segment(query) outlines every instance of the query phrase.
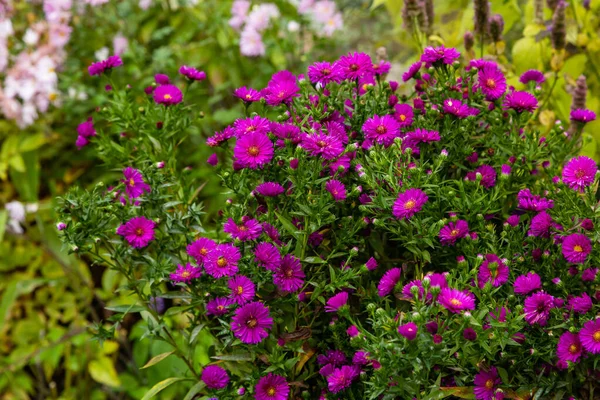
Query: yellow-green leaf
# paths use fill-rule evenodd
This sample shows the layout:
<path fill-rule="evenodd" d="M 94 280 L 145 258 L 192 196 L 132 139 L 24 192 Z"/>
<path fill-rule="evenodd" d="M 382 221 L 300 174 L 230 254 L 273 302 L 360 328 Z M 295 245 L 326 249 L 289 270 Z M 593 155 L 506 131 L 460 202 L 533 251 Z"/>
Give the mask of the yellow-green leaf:
<path fill-rule="evenodd" d="M 143 397 L 142 400 L 148 400 L 152 398 L 161 391 L 172 384 L 179 381 L 192 380 L 191 378 L 168 378 L 153 386 Z"/>
<path fill-rule="evenodd" d="M 31 135 L 24 138 L 19 145 L 19 151 L 23 153 L 34 150 L 42 146 L 46 141 L 44 133 L 40 133 Z"/>
<path fill-rule="evenodd" d="M 121 384 L 121 382 L 110 358 L 102 356 L 95 360 L 91 361 L 88 366 L 88 371 L 93 379 L 97 382 L 108 386 L 115 387 L 119 387 Z"/>
<path fill-rule="evenodd" d="M 158 355 L 154 357 L 150 360 L 142 367 L 140 369 L 148 368 L 149 367 L 154 365 L 158 363 L 169 356 L 175 352 L 173 351 L 169 351 L 171 352 L 166 352 Z"/>

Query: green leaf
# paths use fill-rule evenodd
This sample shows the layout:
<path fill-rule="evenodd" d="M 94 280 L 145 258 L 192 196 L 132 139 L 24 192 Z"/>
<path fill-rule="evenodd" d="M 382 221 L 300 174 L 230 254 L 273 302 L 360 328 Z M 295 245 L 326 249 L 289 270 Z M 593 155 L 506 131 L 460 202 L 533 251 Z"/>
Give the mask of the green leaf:
<path fill-rule="evenodd" d="M 283 226 L 293 237 L 297 239 L 297 228 L 286 218 L 277 212 L 275 211 L 276 216 Z"/>
<path fill-rule="evenodd" d="M 2 295 L 2 299 L 0 303 L 0 332 L 4 331 L 3 330 L 4 324 L 16 299 L 18 295 L 17 286 L 17 282 L 13 281 L 8 284 L 4 291 Z"/>
<path fill-rule="evenodd" d="M 121 384 L 121 382 L 110 358 L 102 356 L 97 359 L 90 362 L 88 366 L 88 371 L 90 375 L 96 382 L 112 387 L 119 387 Z"/>
<path fill-rule="evenodd" d="M 327 262 L 319 257 L 306 257 L 303 261 L 303 262 L 313 264 L 326 264 Z"/>
<path fill-rule="evenodd" d="M 200 324 L 193 329 L 191 334 L 190 335 L 189 343 L 192 344 L 194 343 L 198 335 L 202 330 L 205 326 L 205 324 Z"/>
<path fill-rule="evenodd" d="M 16 154 L 11 157 L 8 162 L 10 166 L 19 172 L 25 172 L 25 166 L 24 161 L 21 155 L 20 154 Z"/>
<path fill-rule="evenodd" d="M 0 210 L 0 242 L 2 242 L 4 235 L 8 217 L 8 213 L 6 209 L 2 209 L 4 210 Z"/>
<path fill-rule="evenodd" d="M 211 358 L 213 359 L 227 361 L 250 361 L 254 360 L 254 356 L 249 353 L 237 353 L 239 354 L 235 354 L 216 356 L 212 356 Z"/>
<path fill-rule="evenodd" d="M 28 152 L 36 149 L 42 146 L 46 141 L 44 133 L 39 133 L 32 135 L 28 136 L 24 139 L 23 139 L 19 145 L 19 151 L 22 153 Z"/>
<path fill-rule="evenodd" d="M 142 400 L 148 400 L 152 398 L 162 390 L 176 382 L 193 380 L 194 379 L 188 378 L 179 378 L 171 377 L 173 378 L 168 378 L 160 382 L 155 385 L 143 396 Z"/>
<path fill-rule="evenodd" d="M 143 311 L 147 310 L 144 307 L 133 304 L 129 305 L 121 305 L 117 306 L 105 307 L 106 310 L 112 311 L 114 312 L 127 314 L 128 313 L 134 313 Z"/>
<path fill-rule="evenodd" d="M 142 367 L 139 369 L 144 369 L 154 365 L 158 363 L 174 353 L 174 351 L 169 351 L 171 352 L 166 352 L 158 355 L 154 357 L 150 360 Z"/>
<path fill-rule="evenodd" d="M 188 392 L 184 398 L 183 400 L 191 400 L 203 389 L 205 385 L 204 382 L 200 381 L 201 382 L 196 383 Z"/>

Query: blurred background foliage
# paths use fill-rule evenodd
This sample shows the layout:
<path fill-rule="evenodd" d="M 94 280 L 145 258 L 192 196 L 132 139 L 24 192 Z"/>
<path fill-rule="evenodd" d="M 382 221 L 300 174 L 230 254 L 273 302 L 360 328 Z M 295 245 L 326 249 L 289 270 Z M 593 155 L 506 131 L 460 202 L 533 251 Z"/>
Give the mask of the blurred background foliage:
<path fill-rule="evenodd" d="M 82 187 L 116 180 L 121 171 L 108 171 L 95 161 L 93 144 L 78 151 L 75 145 L 77 125 L 96 113 L 105 100 L 105 92 L 86 71 L 98 51 L 112 51 L 114 37 L 119 33 L 129 41 L 123 56 L 125 73 L 113 75 L 117 85 L 130 84 L 137 88 L 152 84 L 155 73 L 163 73 L 175 78 L 182 63 L 203 69 L 209 78 L 185 99 L 200 112 L 180 163 L 190 166 L 189 174 L 205 184 L 199 197 L 209 215 L 215 215 L 225 200 L 206 160 L 212 151 L 204 144 L 206 138 L 243 115 L 243 108 L 230 94 L 238 86 L 264 87 L 272 74 L 281 68 L 303 74 L 311 61 L 334 58 L 354 49 L 374 54 L 379 47 L 385 47 L 393 67 L 389 79 L 401 81 L 400 76 L 416 58 L 425 44 L 457 47 L 468 59 L 476 56 L 464 51 L 463 34 L 473 29 L 473 6 L 471 0 L 435 1 L 435 21 L 429 33 L 420 43 L 403 27 L 402 0 L 336 0 L 337 8 L 343 12 L 344 27 L 329 37 L 314 36 L 291 0 L 273 0 L 281 14 L 263 34 L 267 54 L 251 58 L 240 55 L 238 33 L 229 26 L 232 0 L 199 0 L 190 5 L 180 0 L 154 0 L 148 9 L 140 9 L 138 0 L 113 0 L 94 7 L 75 1 L 80 10 L 74 14 L 66 61 L 58 72 L 61 105 L 41 115 L 32 125 L 21 129 L 12 120 L 0 119 L 0 204 L 7 204 L 0 208 L 0 399 L 140 399 L 155 385 L 187 368 L 178 358 L 168 355 L 171 350 L 167 344 L 145 340 L 141 314 L 130 314 L 121 322 L 118 337 L 101 343 L 92 339 L 91 327 L 99 328 L 122 305 L 132 303 L 117 274 L 101 265 L 95 265 L 61 251 L 55 228 L 54 199 L 76 181 Z M 568 121 L 572 88 L 580 74 L 586 75 L 588 87 L 587 107 L 600 114 L 600 0 L 592 0 L 587 9 L 580 0 L 571 0 L 567 9 L 567 49 L 560 62 L 554 61 L 548 31 L 553 12 L 546 6 L 542 21 L 535 22 L 533 0 L 495 0 L 491 2 L 491 14 L 502 14 L 505 24 L 502 41 L 485 45 L 483 55 L 494 58 L 505 66 L 509 83 L 519 88 L 518 75 L 531 68 L 546 71 L 546 85 L 554 85 L 547 108 L 539 114 L 539 125 L 547 127 L 558 119 Z M 40 1 L 16 1 L 11 18 L 16 37 L 23 34 L 29 24 L 44 17 Z M 586 125 L 584 153 L 600 160 L 600 120 Z M 170 324 L 186 324 L 185 314 L 177 312 L 175 299 L 162 299 L 156 308 L 170 316 Z M 179 382 L 160 392 L 159 399 L 183 398 L 192 384 Z M 196 338 L 203 344 L 193 359 L 201 366 L 209 361 L 211 338 L 201 334 Z M 301 23 L 298 31 L 288 29 L 290 20 Z M 133 76 L 132 82 L 120 81 L 121 76 Z M 482 49 L 475 47 L 478 58 Z"/>

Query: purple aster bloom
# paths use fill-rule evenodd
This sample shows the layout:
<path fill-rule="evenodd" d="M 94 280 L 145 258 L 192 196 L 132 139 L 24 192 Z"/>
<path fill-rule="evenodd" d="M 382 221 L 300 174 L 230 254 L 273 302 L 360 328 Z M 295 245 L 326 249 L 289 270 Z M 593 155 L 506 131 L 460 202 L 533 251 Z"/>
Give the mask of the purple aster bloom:
<path fill-rule="evenodd" d="M 508 177 L 511 173 L 512 169 L 510 165 L 506 164 L 503 164 L 501 167 L 501 174 L 506 177 Z"/>
<path fill-rule="evenodd" d="M 80 149 L 88 145 L 90 142 L 86 137 L 79 135 L 76 140 L 75 144 L 79 151 Z"/>
<path fill-rule="evenodd" d="M 342 154 L 344 150 L 344 145 L 337 137 L 323 134 L 321 132 L 305 135 L 300 145 L 312 156 L 320 156 L 326 160 L 333 160 Z"/>
<path fill-rule="evenodd" d="M 577 264 L 581 264 L 585 262 L 587 257 L 592 250 L 591 240 L 582 234 L 574 233 L 564 238 L 562 244 L 562 253 L 566 260 L 569 262 Z"/>
<path fill-rule="evenodd" d="M 237 264 L 241 256 L 239 249 L 231 244 L 218 244 L 216 248 L 209 252 L 204 262 L 204 266 L 207 274 L 215 278 L 220 278 L 226 276 L 233 276 L 238 272 L 238 268 Z"/>
<path fill-rule="evenodd" d="M 396 104 L 394 108 L 395 108 L 394 116 L 398 122 L 401 128 L 405 128 L 411 126 L 413 122 L 414 114 L 413 108 L 408 104 Z"/>
<path fill-rule="evenodd" d="M 428 201 L 428 197 L 423 190 L 416 188 L 411 188 L 402 193 L 399 193 L 398 197 L 394 203 L 392 209 L 393 215 L 398 219 L 409 219 L 417 213 L 420 212 L 424 204 Z"/>
<path fill-rule="evenodd" d="M 261 184 L 256 187 L 255 191 L 259 194 L 266 197 L 274 197 L 283 194 L 285 190 L 279 183 L 275 182 L 266 182 Z"/>
<path fill-rule="evenodd" d="M 471 292 L 467 291 L 461 291 L 457 289 L 449 288 L 442 288 L 439 295 L 438 300 L 439 304 L 448 310 L 453 313 L 459 313 L 464 310 L 471 310 L 475 309 L 475 296 Z"/>
<path fill-rule="evenodd" d="M 423 53 L 421 56 L 421 61 L 427 63 L 434 64 L 440 61 L 444 64 L 451 64 L 455 61 L 460 57 L 460 53 L 454 48 L 445 48 L 443 45 L 436 48 L 430 46 L 425 48 Z"/>
<path fill-rule="evenodd" d="M 434 287 L 435 286 L 441 288 L 439 289 L 444 288 L 448 286 L 445 274 L 437 273 L 429 273 L 425 276 L 430 280 L 430 287 Z"/>
<path fill-rule="evenodd" d="M 267 270 L 274 271 L 278 268 L 282 261 L 282 258 L 276 246 L 270 243 L 264 242 L 257 245 L 254 252 L 255 256 L 255 260 L 257 263 L 259 265 L 266 268 Z"/>
<path fill-rule="evenodd" d="M 206 309 L 206 315 L 212 315 L 219 316 L 227 314 L 229 311 L 229 306 L 233 304 L 232 299 L 224 297 L 217 297 L 207 302 Z"/>
<path fill-rule="evenodd" d="M 477 334 L 474 329 L 469 327 L 470 328 L 465 328 L 463 332 L 463 336 L 466 340 L 471 341 L 473 341 L 477 339 Z"/>
<path fill-rule="evenodd" d="M 422 64 L 421 60 L 412 64 L 407 72 L 403 73 L 402 78 L 403 82 L 406 82 L 411 79 L 415 77 L 415 76 L 419 71 L 422 65 Z"/>
<path fill-rule="evenodd" d="M 284 256 L 282 261 L 273 274 L 273 282 L 282 292 L 293 292 L 299 290 L 304 283 L 305 274 L 302 270 L 301 264 L 299 259 L 292 255 L 288 254 Z"/>
<path fill-rule="evenodd" d="M 358 328 L 354 325 L 351 325 L 346 331 L 347 334 L 352 338 L 356 337 L 360 335 L 360 332 Z"/>
<path fill-rule="evenodd" d="M 211 147 L 216 147 L 223 143 L 235 135 L 235 133 L 234 129 L 230 127 L 226 127 L 222 132 L 218 132 L 213 135 L 206 140 L 207 145 Z"/>
<path fill-rule="evenodd" d="M 242 223 L 238 225 L 232 218 L 229 218 L 227 222 L 224 224 L 223 231 L 230 234 L 233 239 L 237 239 L 241 241 L 246 241 L 253 240 L 257 239 L 260 235 L 262 231 L 262 227 L 260 223 L 254 219 L 246 218 L 242 218 Z"/>
<path fill-rule="evenodd" d="M 443 110 L 445 113 L 453 115 L 460 118 L 464 118 L 469 116 L 469 108 L 459 100 L 455 99 L 445 99 L 443 105 Z"/>
<path fill-rule="evenodd" d="M 546 211 L 542 211 L 532 218 L 531 223 L 530 230 L 528 231 L 528 235 L 537 237 L 550 238 L 550 230 L 557 225 L 552 218 Z"/>
<path fill-rule="evenodd" d="M 257 132 L 250 132 L 237 140 L 234 150 L 234 159 L 243 167 L 253 169 L 261 168 L 272 160 L 274 152 L 273 144 L 265 133 Z"/>
<path fill-rule="evenodd" d="M 495 66 L 485 66 L 478 70 L 478 86 L 488 101 L 493 101 L 499 99 L 505 92 L 507 87 L 506 83 L 506 79 L 501 71 Z"/>
<path fill-rule="evenodd" d="M 586 314 L 592 307 L 592 300 L 587 293 L 584 292 L 581 296 L 573 297 L 569 301 L 569 309 L 570 309 L 579 314 Z"/>
<path fill-rule="evenodd" d="M 301 139 L 301 131 L 299 127 L 293 124 L 289 123 L 281 123 L 271 122 L 270 129 L 273 134 L 280 139 L 286 139 L 290 140 L 294 143 L 299 143 Z"/>
<path fill-rule="evenodd" d="M 300 89 L 297 84 L 295 76 L 288 71 L 281 71 L 273 75 L 273 76 L 264 92 L 264 96 L 267 104 L 272 106 L 276 106 L 282 104 L 289 104 L 294 98 L 299 96 Z"/>
<path fill-rule="evenodd" d="M 166 85 L 170 84 L 170 79 L 167 75 L 163 74 L 156 74 L 154 78 L 155 78 L 155 80 L 156 84 L 161 85 Z"/>
<path fill-rule="evenodd" d="M 589 352 L 593 354 L 600 354 L 600 318 L 594 320 L 590 320 L 585 323 L 579 334 L 579 338 L 584 349 Z"/>
<path fill-rule="evenodd" d="M 141 248 L 146 247 L 149 243 L 155 239 L 155 235 L 154 230 L 155 224 L 153 221 L 141 216 L 130 219 L 131 220 L 119 226 L 116 232 L 118 235 L 123 236 L 130 245 L 135 248 Z"/>
<path fill-rule="evenodd" d="M 213 153 L 208 157 L 207 162 L 210 165 L 214 167 L 215 166 L 218 164 L 218 157 L 216 153 Z"/>
<path fill-rule="evenodd" d="M 598 271 L 598 268 L 586 268 L 582 273 L 581 277 L 582 281 L 586 282 L 590 282 L 594 281 Z"/>
<path fill-rule="evenodd" d="M 486 254 L 485 259 L 479 269 L 478 277 L 479 287 L 483 288 L 487 282 L 491 283 L 493 287 L 498 287 L 507 282 L 509 275 L 509 269 L 505 262 L 496 255 L 494 254 Z"/>
<path fill-rule="evenodd" d="M 335 202 L 346 200 L 346 187 L 340 181 L 336 180 L 329 180 L 325 185 L 325 189 L 331 194 Z"/>
<path fill-rule="evenodd" d="M 556 354 L 560 361 L 570 361 L 574 363 L 578 362 L 583 353 L 583 349 L 578 334 L 573 333 L 569 332 L 566 332 L 561 335 L 558 342 Z"/>
<path fill-rule="evenodd" d="M 269 314 L 269 309 L 260 302 L 252 302 L 242 306 L 236 310 L 232 319 L 231 328 L 235 337 L 244 343 L 249 344 L 258 344 L 268 336 L 267 330 L 273 326 L 273 321 Z"/>
<path fill-rule="evenodd" d="M 545 79 L 544 74 L 537 70 L 533 69 L 525 72 L 521 75 L 519 81 L 524 84 L 526 85 L 530 82 L 534 82 L 538 84 L 544 83 Z"/>
<path fill-rule="evenodd" d="M 380 144 L 387 146 L 391 145 L 395 137 L 399 135 L 400 125 L 395 118 L 390 115 L 381 116 L 375 115 L 363 124 L 362 128 L 365 133 L 365 137 Z"/>
<path fill-rule="evenodd" d="M 198 279 L 201 275 L 201 269 L 193 266 L 189 262 L 184 266 L 178 264 L 176 271 L 170 275 L 171 281 L 175 282 L 179 282 L 190 283 L 194 279 Z"/>
<path fill-rule="evenodd" d="M 411 341 L 415 339 L 417 335 L 418 331 L 418 329 L 417 325 L 413 322 L 409 322 L 407 323 L 399 326 L 397 330 L 398 330 L 398 333 L 404 337 L 409 341 Z"/>
<path fill-rule="evenodd" d="M 349 80 L 355 80 L 367 75 L 373 75 L 373 64 L 370 56 L 364 53 L 359 53 L 355 52 L 341 57 L 339 60 L 334 63 L 334 68 L 337 68 L 342 79 Z"/>
<path fill-rule="evenodd" d="M 187 246 L 187 254 L 194 258 L 199 265 L 203 264 L 208 254 L 216 248 L 217 244 L 213 240 L 206 238 L 200 238 Z"/>
<path fill-rule="evenodd" d="M 112 69 L 123 65 L 122 59 L 116 55 L 112 55 L 108 59 L 98 62 L 92 64 L 88 67 L 88 71 L 91 76 L 99 75 Z"/>
<path fill-rule="evenodd" d="M 370 353 L 365 351 L 360 350 L 362 351 L 357 351 L 354 355 L 352 359 L 352 363 L 356 365 L 361 366 L 367 365 L 370 361 Z"/>
<path fill-rule="evenodd" d="M 376 75 L 380 76 L 385 75 L 389 73 L 391 69 L 391 63 L 385 60 L 378 63 L 373 64 L 373 70 L 375 74 Z"/>
<path fill-rule="evenodd" d="M 360 372 L 360 368 L 354 365 L 350 366 L 346 365 L 336 369 L 330 374 L 327 377 L 328 388 L 331 393 L 337 393 L 348 388 L 352 384 L 353 380 L 359 376 Z"/>
<path fill-rule="evenodd" d="M 231 290 L 230 295 L 231 299 L 239 305 L 243 305 L 253 300 L 255 295 L 255 284 L 247 277 L 242 275 L 238 275 L 228 280 L 227 287 Z"/>
<path fill-rule="evenodd" d="M 179 70 L 180 75 L 181 74 L 190 80 L 195 81 L 201 81 L 206 79 L 206 73 L 190 66 L 182 65 Z"/>
<path fill-rule="evenodd" d="M 518 225 L 520 221 L 520 216 L 515 214 L 508 217 L 506 223 L 511 226 L 514 227 L 518 226 Z"/>
<path fill-rule="evenodd" d="M 596 114 L 592 111 L 588 109 L 575 109 L 571 111 L 570 116 L 571 121 L 575 122 L 584 123 L 584 124 L 590 122 L 594 121 L 596 118 Z"/>
<path fill-rule="evenodd" d="M 474 379 L 474 383 L 475 387 L 474 390 L 475 398 L 479 400 L 493 400 L 498 399 L 495 394 L 497 387 L 502 384 L 502 381 L 498 374 L 497 369 L 491 366 L 489 370 L 482 370 L 478 372 Z"/>
<path fill-rule="evenodd" d="M 583 192 L 584 188 L 593 184 L 598 169 L 595 161 L 589 157 L 583 156 L 579 156 L 571 159 L 564 167 L 562 174 L 562 179 L 564 183 L 572 189 Z"/>
<path fill-rule="evenodd" d="M 325 310 L 327 312 L 337 312 L 341 307 L 345 306 L 348 300 L 348 293 L 346 292 L 341 292 L 337 294 L 328 299 L 326 303 Z"/>
<path fill-rule="evenodd" d="M 403 286 L 402 292 L 403 296 L 406 299 L 411 300 L 415 298 L 415 295 L 418 299 L 422 299 L 424 294 L 424 291 L 421 280 L 414 280 Z M 418 289 L 413 290 L 412 287 L 416 287 Z M 417 293 L 413 295 L 413 291 Z"/>
<path fill-rule="evenodd" d="M 385 273 L 381 279 L 378 285 L 378 293 L 380 297 L 384 297 L 391 293 L 394 289 L 397 284 L 400 280 L 401 276 L 401 268 L 392 268 Z"/>
<path fill-rule="evenodd" d="M 285 378 L 281 376 L 270 373 L 269 374 L 260 378 L 255 388 L 255 400 L 288 400 L 290 388 Z"/>
<path fill-rule="evenodd" d="M 533 195 L 529 189 L 522 189 L 517 195 L 518 205 L 520 209 L 531 211 L 542 211 L 548 209 L 553 208 L 554 204 L 553 200 L 546 199 L 538 195 Z"/>
<path fill-rule="evenodd" d="M 366 268 L 370 271 L 372 271 L 376 269 L 378 265 L 377 261 L 372 257 L 370 257 L 368 261 L 365 264 Z"/>
<path fill-rule="evenodd" d="M 344 365 L 348 361 L 344 352 L 340 350 L 328 350 L 326 355 L 320 354 L 322 355 L 317 356 L 317 360 L 318 364 L 323 365 L 328 364 L 332 364 L 334 367 Z"/>
<path fill-rule="evenodd" d="M 257 90 L 243 86 L 234 90 L 233 95 L 241 100 L 246 103 L 250 103 L 260 101 L 262 95 Z"/>
<path fill-rule="evenodd" d="M 474 59 L 469 62 L 469 67 L 477 69 L 481 69 L 485 67 L 492 68 L 498 68 L 498 64 L 494 62 L 489 60 L 481 59 Z"/>
<path fill-rule="evenodd" d="M 236 137 L 240 138 L 251 132 L 258 132 L 264 134 L 266 134 L 270 132 L 272 128 L 269 119 L 259 116 L 255 116 L 255 117 L 243 119 L 239 119 L 234 122 L 234 129 Z"/>
<path fill-rule="evenodd" d="M 209 365 L 202 370 L 201 379 L 209 389 L 221 389 L 225 388 L 228 384 L 230 379 L 226 370 L 221 367 L 217 365 Z"/>
<path fill-rule="evenodd" d="M 325 86 L 331 82 L 340 83 L 343 79 L 339 70 L 337 64 L 332 64 L 328 62 L 316 62 L 308 67 L 308 76 L 311 83 L 315 84 L 319 84 Z"/>
<path fill-rule="evenodd" d="M 458 220 L 455 222 L 449 222 L 446 226 L 442 227 L 439 233 L 439 237 L 442 245 L 454 245 L 458 239 L 466 237 L 469 229 L 467 221 L 462 220 Z"/>
<path fill-rule="evenodd" d="M 181 90 L 177 86 L 168 84 L 158 86 L 154 91 L 153 96 L 155 103 L 159 104 L 170 105 L 174 105 L 179 103 L 183 101 L 183 96 Z"/>
<path fill-rule="evenodd" d="M 528 274 L 519 276 L 515 281 L 514 286 L 514 292 L 520 295 L 524 295 L 528 294 L 533 291 L 540 289 L 542 287 L 541 283 L 541 279 L 539 275 L 530 271 Z"/>
<path fill-rule="evenodd" d="M 539 324 L 541 327 L 546 325 L 552 308 L 554 308 L 554 297 L 544 292 L 538 292 L 526 298 L 524 304 L 524 309 L 525 319 L 530 325 Z"/>
<path fill-rule="evenodd" d="M 495 186 L 496 180 L 497 175 L 495 169 L 489 165 L 484 164 L 480 166 L 473 172 L 467 174 L 467 179 L 473 181 L 477 180 L 477 173 L 481 174 L 482 177 L 479 183 L 484 187 L 489 189 Z"/>
<path fill-rule="evenodd" d="M 86 121 L 78 125 L 77 130 L 78 135 L 85 138 L 88 138 L 92 136 L 96 136 L 96 131 L 93 124 L 93 120 L 90 116 Z"/>
<path fill-rule="evenodd" d="M 440 136 L 438 131 L 430 131 L 418 128 L 413 131 L 408 132 L 406 136 L 403 141 L 402 145 L 403 149 L 411 148 L 415 154 L 419 154 L 420 150 L 418 145 L 421 143 L 430 143 L 435 142 L 440 140 Z"/>
<path fill-rule="evenodd" d="M 521 113 L 525 111 L 532 112 L 538 107 L 538 102 L 536 98 L 531 94 L 527 92 L 519 91 L 514 91 L 508 93 L 505 98 L 503 104 L 504 109 L 512 109 L 519 113 Z"/>
<path fill-rule="evenodd" d="M 123 172 L 125 179 L 121 181 L 125 184 L 126 189 L 126 193 L 129 198 L 137 198 L 141 196 L 144 192 L 151 192 L 151 187 L 143 181 L 143 177 L 140 171 L 135 169 L 131 167 L 128 167 L 123 170 Z"/>

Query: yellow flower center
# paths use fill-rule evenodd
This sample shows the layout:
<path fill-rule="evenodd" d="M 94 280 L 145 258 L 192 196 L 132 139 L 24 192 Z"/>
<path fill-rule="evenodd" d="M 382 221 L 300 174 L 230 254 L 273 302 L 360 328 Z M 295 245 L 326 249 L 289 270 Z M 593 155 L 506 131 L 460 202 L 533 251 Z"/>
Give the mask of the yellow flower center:
<path fill-rule="evenodd" d="M 168 100 L 172 99 L 172 96 L 169 94 L 165 94 L 164 97 L 165 100 Z"/>
<path fill-rule="evenodd" d="M 249 155 L 253 156 L 257 156 L 259 153 L 259 148 L 256 146 L 250 146 L 247 151 Z"/>
<path fill-rule="evenodd" d="M 227 260 L 223 257 L 219 257 L 217 261 L 217 266 L 222 268 L 226 266 L 227 266 Z"/>
<path fill-rule="evenodd" d="M 582 246 L 578 245 L 575 245 L 573 249 L 574 251 L 579 253 L 583 252 L 583 250 Z"/>
<path fill-rule="evenodd" d="M 135 234 L 138 236 L 142 236 L 143 234 L 143 230 L 142 228 L 138 228 L 135 230 Z"/>
<path fill-rule="evenodd" d="M 453 229 L 450 233 L 451 236 L 457 236 L 459 234 L 459 230 L 457 229 Z"/>
<path fill-rule="evenodd" d="M 206 248 L 203 248 L 199 250 L 199 253 L 204 256 L 207 255 L 208 251 Z"/>
<path fill-rule="evenodd" d="M 455 298 L 454 298 L 450 300 L 450 303 L 454 306 L 460 306 L 462 304 L 460 300 Z"/>
<path fill-rule="evenodd" d="M 322 72 L 324 75 L 329 75 L 331 72 L 331 70 L 327 69 L 323 69 Z"/>
<path fill-rule="evenodd" d="M 242 286 L 238 286 L 236 289 L 236 293 L 239 295 L 243 294 L 243 288 Z"/>
<path fill-rule="evenodd" d="M 400 120 L 404 122 L 407 118 L 404 114 L 401 114 L 399 118 L 400 118 Z"/>
<path fill-rule="evenodd" d="M 133 178 L 130 178 L 129 182 L 129 186 L 134 186 L 135 184 L 135 182 Z"/>
<path fill-rule="evenodd" d="M 181 277 L 184 278 L 189 278 L 191 274 L 190 273 L 189 271 L 185 271 L 181 273 Z"/>
<path fill-rule="evenodd" d="M 573 354 L 577 353 L 579 350 L 579 346 L 578 346 L 575 344 L 571 344 L 569 347 L 569 352 Z"/>
<path fill-rule="evenodd" d="M 384 134 L 386 132 L 386 128 L 382 125 L 380 125 L 376 128 L 376 132 L 379 134 Z"/>
<path fill-rule="evenodd" d="M 276 389 L 272 386 L 268 388 L 266 392 L 267 392 L 267 395 L 271 397 L 275 396 L 276 392 Z"/>
<path fill-rule="evenodd" d="M 492 88 L 492 89 L 496 87 L 496 82 L 492 79 L 491 78 L 486 81 L 486 85 L 488 88 Z"/>
<path fill-rule="evenodd" d="M 485 385 L 486 389 L 490 390 L 493 389 L 494 385 L 494 381 L 491 379 L 490 379 L 486 381 Z"/>
<path fill-rule="evenodd" d="M 411 210 L 410 209 L 414 208 L 416 204 L 415 200 L 412 199 L 408 201 L 404 204 L 405 209 Z"/>
<path fill-rule="evenodd" d="M 600 330 L 597 331 L 593 333 L 595 334 L 592 335 L 593 339 L 595 342 L 599 342 L 600 344 Z"/>
<path fill-rule="evenodd" d="M 326 146 L 326 142 L 322 140 L 321 140 L 317 142 L 317 145 L 322 148 Z"/>
<path fill-rule="evenodd" d="M 246 325 L 250 328 L 253 328 L 257 326 L 257 319 L 253 317 L 251 317 L 246 321 Z"/>
<path fill-rule="evenodd" d="M 247 98 L 245 99 L 251 99 L 251 95 L 249 94 L 248 93 L 245 97 Z"/>

